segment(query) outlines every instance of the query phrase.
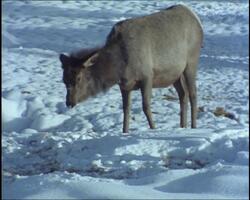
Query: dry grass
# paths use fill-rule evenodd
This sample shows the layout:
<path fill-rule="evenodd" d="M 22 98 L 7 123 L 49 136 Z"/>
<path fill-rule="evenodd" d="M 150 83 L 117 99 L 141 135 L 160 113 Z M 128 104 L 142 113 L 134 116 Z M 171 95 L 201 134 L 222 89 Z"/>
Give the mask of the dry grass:
<path fill-rule="evenodd" d="M 221 117 L 220 116 L 226 117 L 233 120 L 237 120 L 234 114 L 227 111 L 222 107 L 216 107 L 214 111 L 211 112 L 217 117 Z M 164 94 L 163 97 L 164 100 L 173 101 L 177 101 L 179 100 L 178 97 L 166 94 Z M 203 106 L 201 106 L 197 108 L 198 113 L 205 112 L 205 107 Z M 210 100 L 214 97 L 207 97 L 209 96 L 205 97 L 202 99 Z"/>
<path fill-rule="evenodd" d="M 235 119 L 234 113 L 233 115 L 232 113 L 225 111 L 226 110 L 222 107 L 216 107 L 216 108 L 213 112 L 214 115 L 218 117 L 221 116 L 223 116 L 231 119 Z"/>

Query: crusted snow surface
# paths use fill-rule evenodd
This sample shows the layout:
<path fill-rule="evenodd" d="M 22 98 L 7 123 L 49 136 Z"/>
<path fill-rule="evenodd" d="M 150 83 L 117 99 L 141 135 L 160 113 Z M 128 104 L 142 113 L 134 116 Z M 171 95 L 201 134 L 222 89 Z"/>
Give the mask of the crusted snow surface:
<path fill-rule="evenodd" d="M 117 199 L 122 198 L 149 199 L 247 199 L 249 192 L 248 188 L 249 162 L 249 67 L 248 37 L 249 26 L 248 13 L 249 5 L 247 1 L 158 1 L 3 1 L 3 18 L 2 107 L 3 193 L 3 199 L 71 199 L 98 198 Z M 183 129 L 179 128 L 179 103 L 174 87 L 154 89 L 151 106 L 157 129 L 150 130 L 141 108 L 141 98 L 139 90 L 132 93 L 132 105 L 129 134 L 122 134 L 122 102 L 118 86 L 114 86 L 106 94 L 100 94 L 81 103 L 72 109 L 68 109 L 65 104 L 66 89 L 62 81 L 62 70 L 58 57 L 60 53 L 103 44 L 107 35 L 114 24 L 118 21 L 155 12 L 177 3 L 182 3 L 190 7 L 200 18 L 204 28 L 204 42 L 200 58 L 197 80 L 199 110 L 196 129 L 187 128 Z"/>

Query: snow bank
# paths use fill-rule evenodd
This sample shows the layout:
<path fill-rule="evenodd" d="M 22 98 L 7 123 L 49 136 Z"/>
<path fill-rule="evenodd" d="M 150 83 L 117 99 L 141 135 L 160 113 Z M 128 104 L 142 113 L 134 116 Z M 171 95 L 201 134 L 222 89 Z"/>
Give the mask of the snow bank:
<path fill-rule="evenodd" d="M 248 175 L 248 169 L 243 167 L 221 167 L 220 165 L 201 171 L 174 170 L 167 174 L 163 173 L 147 178 L 124 180 L 124 181 L 108 179 L 102 179 L 79 175 L 74 173 L 58 172 L 43 175 L 27 176 L 17 176 L 13 179 L 4 178 L 6 182 L 12 182 L 12 184 L 5 185 L 3 189 L 7 192 L 3 194 L 3 198 L 8 198 L 13 199 L 17 198 L 40 199 L 100 199 L 135 199 L 192 199 L 245 199 L 249 193 L 247 185 L 249 184 L 246 178 Z"/>
<path fill-rule="evenodd" d="M 2 115 L 2 123 L 4 131 L 12 132 L 13 131 L 20 132 L 25 129 L 29 129 L 29 128 L 40 131 L 47 130 L 60 125 L 64 123 L 64 122 L 71 117 L 61 114 L 49 114 L 48 110 L 40 98 L 36 97 L 34 98 L 30 98 L 24 95 L 17 91 L 12 90 L 14 91 L 6 92 L 2 98 L 2 106 L 3 110 Z"/>
<path fill-rule="evenodd" d="M 2 97 L 2 109 L 3 107 L 2 116 L 2 120 L 3 130 L 6 131 L 10 131 L 15 130 L 20 131 L 27 126 L 28 122 L 27 118 L 24 118 L 23 115 L 27 107 L 26 102 L 22 99 L 21 99 L 19 94 L 17 93 L 10 92 L 7 96 L 8 99 Z M 13 100 L 16 99 L 17 99 L 17 101 Z"/>

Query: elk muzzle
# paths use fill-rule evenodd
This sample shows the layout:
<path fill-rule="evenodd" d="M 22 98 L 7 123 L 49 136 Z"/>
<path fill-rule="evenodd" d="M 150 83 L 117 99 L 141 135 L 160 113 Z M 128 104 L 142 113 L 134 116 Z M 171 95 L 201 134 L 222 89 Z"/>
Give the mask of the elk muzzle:
<path fill-rule="evenodd" d="M 76 102 L 74 96 L 76 95 L 72 94 L 73 93 L 68 90 L 67 91 L 66 100 L 66 106 L 72 108 L 76 105 Z"/>

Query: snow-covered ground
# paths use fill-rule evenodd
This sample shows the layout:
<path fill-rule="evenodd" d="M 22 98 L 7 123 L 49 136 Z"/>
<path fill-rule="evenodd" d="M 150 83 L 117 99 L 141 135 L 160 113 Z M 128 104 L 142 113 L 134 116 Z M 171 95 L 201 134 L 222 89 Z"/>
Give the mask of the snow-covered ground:
<path fill-rule="evenodd" d="M 113 87 L 106 93 L 90 99 L 69 110 L 65 105 L 65 88 L 62 82 L 62 70 L 58 57 L 60 53 L 103 44 L 108 33 L 117 21 L 155 12 L 178 2 L 172 1 L 54 1 L 14 1 L 3 1 L 2 36 L 3 40 L 2 83 L 2 114 L 3 182 L 3 198 L 30 199 L 108 198 L 175 199 L 220 199 L 247 199 L 249 192 L 248 186 L 249 164 L 249 61 L 248 42 L 249 38 L 248 1 L 187 1 L 181 2 L 191 7 L 200 17 L 204 27 L 205 37 L 200 59 L 197 83 L 199 112 L 197 129 L 179 129 L 179 105 L 174 87 L 153 90 L 152 108 L 157 129 L 150 130 L 141 109 L 141 97 L 139 91 L 133 92 L 130 135 L 122 135 L 122 104 L 118 86 Z"/>

